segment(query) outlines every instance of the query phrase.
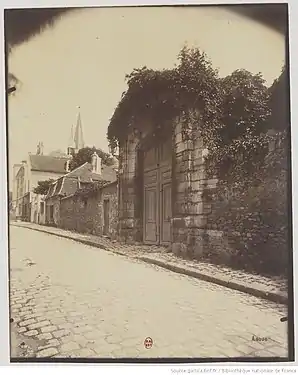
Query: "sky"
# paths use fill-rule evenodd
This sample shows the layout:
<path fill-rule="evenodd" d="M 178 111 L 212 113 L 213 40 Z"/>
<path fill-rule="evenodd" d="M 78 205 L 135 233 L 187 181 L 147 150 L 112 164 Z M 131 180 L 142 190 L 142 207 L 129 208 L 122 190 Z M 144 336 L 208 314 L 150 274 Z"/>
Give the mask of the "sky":
<path fill-rule="evenodd" d="M 268 86 L 279 76 L 285 60 L 285 37 L 274 31 L 254 21 L 222 8 L 208 7 L 179 7 L 87 8 L 68 13 L 52 27 L 14 49 L 8 60 L 9 71 L 16 75 L 22 84 L 14 96 L 9 97 L 8 108 L 9 166 L 24 160 L 29 152 L 35 153 L 38 142 L 43 141 L 45 154 L 58 149 L 66 151 L 72 125 L 76 123 L 79 107 L 81 115 L 85 144 L 108 150 L 106 134 L 110 119 L 121 97 L 122 92 L 126 90 L 125 76 L 135 68 L 146 66 L 155 69 L 172 68 L 177 62 L 177 56 L 182 47 L 186 44 L 197 47 L 206 52 L 221 76 L 225 76 L 237 69 L 246 69 L 254 73 L 261 72 Z"/>

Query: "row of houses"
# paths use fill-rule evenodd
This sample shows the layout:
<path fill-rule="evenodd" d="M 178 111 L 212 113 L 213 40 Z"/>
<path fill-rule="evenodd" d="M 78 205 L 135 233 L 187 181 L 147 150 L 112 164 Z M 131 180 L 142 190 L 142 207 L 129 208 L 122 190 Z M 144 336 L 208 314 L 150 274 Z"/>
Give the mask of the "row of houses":
<path fill-rule="evenodd" d="M 117 198 L 118 194 L 117 183 L 117 161 L 112 165 L 108 166 L 103 163 L 97 153 L 93 154 L 91 162 L 87 162 L 75 169 L 70 171 L 70 162 L 72 158 L 84 145 L 81 118 L 79 114 L 75 129 L 71 131 L 71 139 L 66 152 L 54 152 L 49 155 L 44 155 L 42 142 L 38 144 L 36 154 L 29 153 L 26 159 L 13 167 L 13 185 L 10 212 L 12 219 L 59 227 L 71 230 L 76 230 L 115 237 L 117 230 Z M 53 180 L 47 194 L 36 194 L 34 191 L 39 182 Z M 96 193 L 86 199 L 86 192 L 92 190 Z"/>

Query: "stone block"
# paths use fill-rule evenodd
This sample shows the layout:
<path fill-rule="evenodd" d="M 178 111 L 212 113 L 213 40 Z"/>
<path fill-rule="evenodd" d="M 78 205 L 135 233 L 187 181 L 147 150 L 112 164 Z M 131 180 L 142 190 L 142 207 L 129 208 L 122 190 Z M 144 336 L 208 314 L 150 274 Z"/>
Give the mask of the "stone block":
<path fill-rule="evenodd" d="M 175 134 L 174 141 L 176 145 L 181 143 L 183 142 L 182 137 L 181 129 L 177 129 L 177 127 L 175 130 Z"/>
<path fill-rule="evenodd" d="M 53 325 L 49 326 L 46 326 L 41 328 L 41 332 L 44 333 L 52 332 L 57 330 L 57 327 Z"/>
<path fill-rule="evenodd" d="M 203 203 L 197 203 L 195 204 L 189 204 L 186 211 L 189 214 L 201 214 L 203 213 L 203 209 L 205 208 Z"/>
<path fill-rule="evenodd" d="M 187 245 L 183 244 L 179 242 L 180 243 L 172 243 L 171 248 L 171 249 L 173 253 L 174 254 L 179 256 L 183 256 L 187 251 Z"/>
<path fill-rule="evenodd" d="M 187 227 L 186 220 L 184 217 L 179 217 L 175 218 L 172 218 L 172 222 L 173 228 L 185 228 Z"/>
<path fill-rule="evenodd" d="M 222 231 L 214 230 L 208 230 L 207 229 L 206 234 L 211 237 L 216 237 L 218 238 L 223 237 L 223 233 Z"/>
<path fill-rule="evenodd" d="M 190 187 L 190 183 L 188 182 L 178 182 L 177 186 L 176 187 L 178 193 L 182 193 L 183 191 L 183 193 Z"/>
<path fill-rule="evenodd" d="M 37 357 L 51 357 L 58 354 L 58 350 L 55 348 L 46 348 L 48 349 L 44 349 L 40 350 L 37 354 Z"/>
<path fill-rule="evenodd" d="M 49 345 L 54 346 L 59 346 L 60 344 L 60 342 L 56 339 L 50 339 L 49 341 Z"/>
<path fill-rule="evenodd" d="M 27 320 L 26 320 L 19 323 L 19 326 L 22 327 L 28 326 L 34 323 L 36 323 L 36 320 L 32 318 Z"/>
<path fill-rule="evenodd" d="M 133 218 L 124 218 L 126 219 L 122 219 L 121 226 L 123 228 L 130 229 L 134 228 L 134 224 L 135 222 Z"/>
<path fill-rule="evenodd" d="M 62 354 L 64 352 L 66 353 L 71 351 L 76 350 L 80 348 L 78 344 L 75 342 L 71 341 L 61 345 L 61 350 Z"/>
<path fill-rule="evenodd" d="M 36 336 L 38 335 L 38 331 L 36 330 L 30 330 L 26 332 L 25 331 L 24 335 L 29 337 Z"/>
<path fill-rule="evenodd" d="M 187 227 L 193 228 L 191 227 L 201 228 L 205 227 L 207 224 L 207 217 L 204 215 L 198 215 L 191 217 L 187 217 L 185 221 Z"/>
<path fill-rule="evenodd" d="M 179 139 L 178 143 L 177 140 L 178 135 L 176 136 L 176 140 L 175 149 L 176 153 L 179 153 L 184 151 L 187 150 L 187 146 L 186 142 L 182 141 L 182 137 L 180 133 L 178 140 Z"/>
<path fill-rule="evenodd" d="M 63 336 L 66 336 L 70 334 L 70 331 L 66 329 L 60 329 L 62 330 L 54 331 L 52 333 L 55 338 L 59 338 Z"/>
<path fill-rule="evenodd" d="M 50 333 L 44 333 L 37 335 L 37 338 L 40 340 L 48 340 L 52 339 L 52 334 Z"/>
<path fill-rule="evenodd" d="M 202 181 L 200 180 L 204 179 L 205 173 L 204 174 L 204 169 L 200 167 L 201 168 L 197 168 L 192 171 L 191 176 L 191 181 L 193 182 Z"/>
<path fill-rule="evenodd" d="M 197 167 L 202 168 L 204 167 L 205 163 L 202 157 L 199 158 L 195 157 L 194 157 L 193 161 L 193 165 L 195 168 L 196 169 Z"/>
<path fill-rule="evenodd" d="M 28 326 L 28 329 L 36 329 L 44 327 L 50 325 L 50 322 L 46 320 L 45 321 L 41 321 L 37 323 L 32 324 Z"/>

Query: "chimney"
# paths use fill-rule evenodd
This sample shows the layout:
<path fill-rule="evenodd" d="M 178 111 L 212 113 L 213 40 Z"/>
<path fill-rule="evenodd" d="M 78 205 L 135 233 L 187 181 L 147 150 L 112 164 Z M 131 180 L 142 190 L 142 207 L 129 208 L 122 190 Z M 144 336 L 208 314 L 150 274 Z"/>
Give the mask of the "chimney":
<path fill-rule="evenodd" d="M 66 161 L 65 166 L 65 168 L 66 172 L 70 172 L 70 163 L 72 159 L 71 157 Z"/>
<path fill-rule="evenodd" d="M 91 162 L 92 170 L 93 173 L 101 174 L 101 159 L 96 152 L 94 152 L 91 158 Z"/>
<path fill-rule="evenodd" d="M 43 147 L 43 142 L 39 142 L 37 146 L 37 150 L 36 154 L 39 155 L 43 155 L 43 151 L 44 145 Z"/>

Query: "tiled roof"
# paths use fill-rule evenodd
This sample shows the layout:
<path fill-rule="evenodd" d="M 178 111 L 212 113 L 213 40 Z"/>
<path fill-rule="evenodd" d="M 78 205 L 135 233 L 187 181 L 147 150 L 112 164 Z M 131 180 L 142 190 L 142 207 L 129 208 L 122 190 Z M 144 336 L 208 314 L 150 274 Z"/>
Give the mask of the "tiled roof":
<path fill-rule="evenodd" d="M 29 155 L 31 166 L 31 170 L 38 171 L 48 172 L 59 173 L 66 173 L 65 169 L 65 165 L 68 159 L 67 157 L 55 157 L 47 155 L 35 155 L 31 154 Z"/>
<path fill-rule="evenodd" d="M 92 168 L 90 163 L 86 163 L 81 166 L 61 177 L 52 185 L 47 196 L 47 198 L 59 195 L 68 196 L 74 194 L 79 188 L 79 181 L 83 185 L 94 182 L 103 180 L 110 182 L 115 182 L 117 178 L 116 173 L 113 167 L 103 165 L 101 174 L 97 174 L 92 172 Z"/>
<path fill-rule="evenodd" d="M 78 178 L 63 178 L 64 182 L 63 183 L 62 189 L 60 190 L 59 194 L 65 196 L 73 195 L 79 188 Z"/>
<path fill-rule="evenodd" d="M 103 180 L 111 182 L 116 180 L 116 173 L 113 167 L 104 165 L 102 166 L 102 170 L 101 174 L 93 173 L 92 171 L 92 167 L 90 163 L 86 163 L 65 175 L 66 178 L 73 177 L 80 177 L 80 181 L 82 182 L 86 182 L 99 181 Z"/>
<path fill-rule="evenodd" d="M 102 167 L 102 171 L 101 178 L 106 181 L 113 182 L 117 180 L 117 175 L 115 170 L 112 166 L 108 166 L 104 165 Z"/>

